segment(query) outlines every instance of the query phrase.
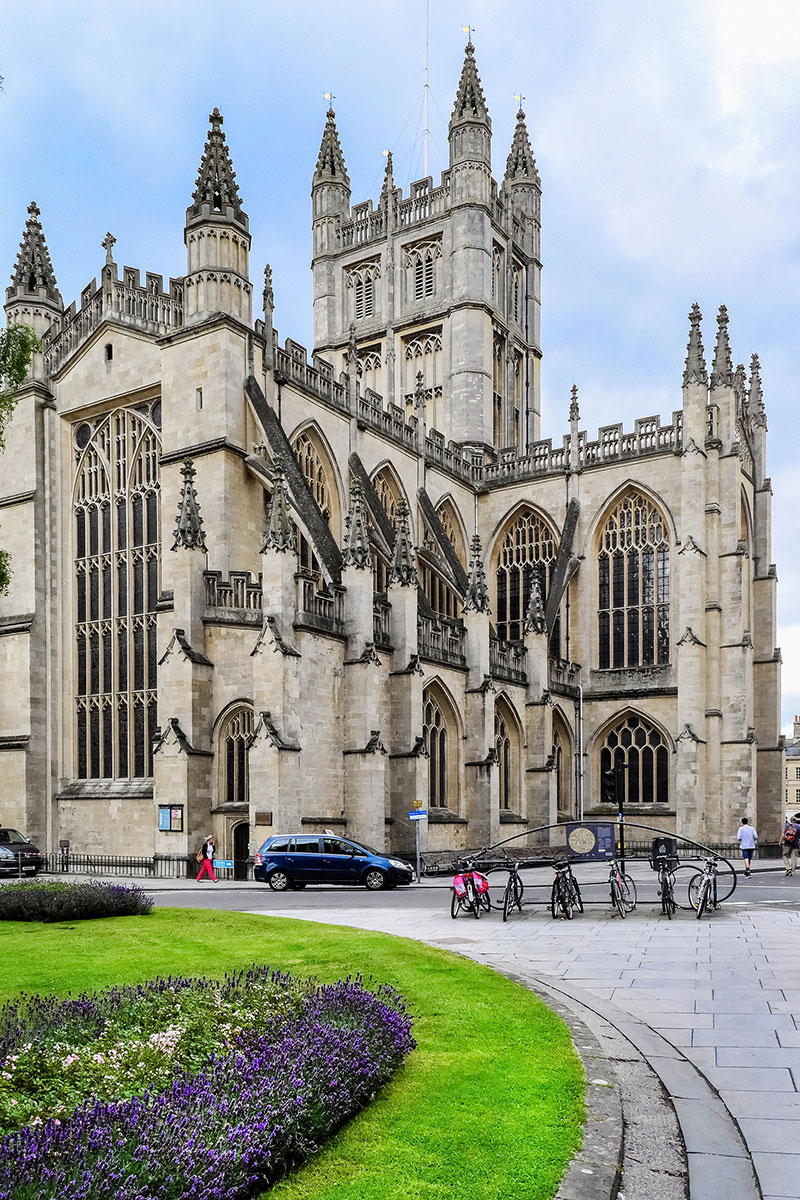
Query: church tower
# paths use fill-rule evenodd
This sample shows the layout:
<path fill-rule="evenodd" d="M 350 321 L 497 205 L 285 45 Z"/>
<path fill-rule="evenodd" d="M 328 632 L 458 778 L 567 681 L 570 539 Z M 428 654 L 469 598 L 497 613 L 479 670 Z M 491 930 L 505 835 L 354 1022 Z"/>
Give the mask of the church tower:
<path fill-rule="evenodd" d="M 252 319 L 252 289 L 249 278 L 249 253 L 251 241 L 248 216 L 243 209 L 225 135 L 222 130 L 223 118 L 216 107 L 209 117 L 210 128 L 201 161 L 191 204 L 187 210 L 184 238 L 187 250 L 187 270 L 185 282 L 185 323 L 194 324 L 218 312 L 227 313 L 250 326 Z"/>
<path fill-rule="evenodd" d="M 330 108 L 327 115 L 311 189 L 312 205 L 314 299 L 314 345 L 327 344 L 336 334 L 336 314 L 335 257 L 339 249 L 341 223 L 349 217 L 351 192 L 350 183 L 336 125 L 334 109 Z"/>

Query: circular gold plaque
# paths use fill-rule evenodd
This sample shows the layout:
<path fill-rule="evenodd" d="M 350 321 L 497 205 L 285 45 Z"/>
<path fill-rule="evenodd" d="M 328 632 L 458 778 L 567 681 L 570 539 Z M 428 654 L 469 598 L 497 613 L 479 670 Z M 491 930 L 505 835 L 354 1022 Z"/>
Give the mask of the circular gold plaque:
<path fill-rule="evenodd" d="M 588 854 L 593 850 L 596 844 L 596 839 L 594 834 L 591 829 L 584 827 L 580 827 L 571 831 L 568 838 L 568 844 L 571 850 L 577 854 Z"/>

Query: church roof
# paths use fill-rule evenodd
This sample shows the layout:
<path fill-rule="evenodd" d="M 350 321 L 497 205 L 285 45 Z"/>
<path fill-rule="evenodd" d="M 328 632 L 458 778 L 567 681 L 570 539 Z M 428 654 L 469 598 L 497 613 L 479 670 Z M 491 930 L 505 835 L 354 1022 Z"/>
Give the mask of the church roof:
<path fill-rule="evenodd" d="M 27 292 L 36 292 L 41 288 L 46 289 L 48 298 L 61 307 L 63 306 L 49 252 L 40 221 L 40 210 L 34 201 L 27 208 L 28 215 L 15 266 L 11 276 L 13 288 L 8 291 L 11 295 L 20 287 Z"/>
<path fill-rule="evenodd" d="M 491 123 L 481 82 L 477 70 L 474 53 L 474 46 L 471 41 L 466 45 L 465 56 L 449 127 L 464 121 L 482 121 L 491 129 Z"/>
<path fill-rule="evenodd" d="M 314 182 L 333 182 L 340 183 L 349 190 L 350 183 L 335 121 L 335 112 L 331 107 L 327 112 L 317 163 L 314 175 Z"/>
<path fill-rule="evenodd" d="M 510 152 L 507 161 L 505 175 L 505 183 L 529 183 L 541 188 L 541 181 L 533 153 L 526 125 L 524 111 L 520 108 L 517 115 L 517 119 Z"/>
<path fill-rule="evenodd" d="M 210 126 L 199 168 L 190 212 L 197 216 L 205 215 L 202 210 L 206 205 L 214 212 L 218 212 L 224 216 L 230 215 L 226 210 L 232 210 L 232 217 L 246 227 L 249 219 L 243 209 L 230 154 L 225 135 L 222 130 L 223 118 L 216 106 L 208 118 Z"/>

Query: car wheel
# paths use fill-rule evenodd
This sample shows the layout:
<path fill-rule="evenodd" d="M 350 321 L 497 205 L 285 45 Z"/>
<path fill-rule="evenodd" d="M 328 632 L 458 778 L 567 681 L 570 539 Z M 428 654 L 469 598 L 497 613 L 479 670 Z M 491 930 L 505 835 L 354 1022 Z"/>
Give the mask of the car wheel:
<path fill-rule="evenodd" d="M 285 871 L 278 869 L 272 871 L 268 878 L 268 883 L 271 889 L 277 891 L 283 891 L 288 889 L 291 885 L 291 880 Z"/>
<path fill-rule="evenodd" d="M 383 871 L 376 868 L 368 870 L 364 878 L 364 883 L 368 890 L 380 890 L 386 887 L 386 877 Z"/>

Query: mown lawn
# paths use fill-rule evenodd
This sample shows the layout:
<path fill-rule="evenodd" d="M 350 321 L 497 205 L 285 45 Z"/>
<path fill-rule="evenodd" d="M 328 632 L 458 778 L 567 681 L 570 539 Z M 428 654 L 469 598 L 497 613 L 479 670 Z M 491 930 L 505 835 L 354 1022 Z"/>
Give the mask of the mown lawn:
<path fill-rule="evenodd" d="M 583 1073 L 564 1024 L 531 993 L 479 965 L 410 940 L 301 921 L 233 913 L 158 909 L 150 915 L 51 925 L 0 924 L 0 950 L 5 968 L 0 984 L 0 1002 L 24 992 L 67 994 L 171 974 L 217 975 L 255 962 L 328 981 L 358 972 L 391 983 L 404 993 L 414 1014 L 417 1050 L 370 1107 L 347 1125 L 308 1165 L 269 1192 L 270 1200 L 443 1200 L 466 1195 L 486 1200 L 550 1200 L 567 1163 L 580 1142 L 584 1085 Z"/>

